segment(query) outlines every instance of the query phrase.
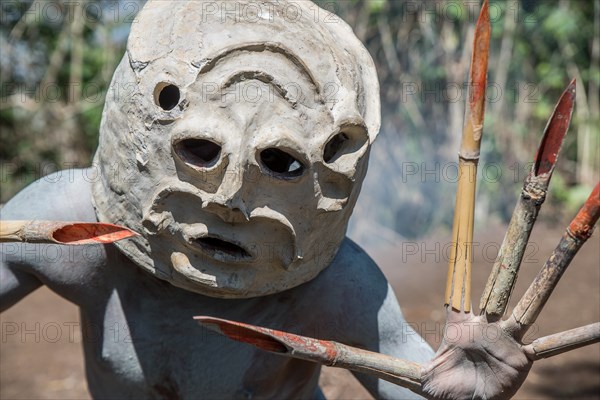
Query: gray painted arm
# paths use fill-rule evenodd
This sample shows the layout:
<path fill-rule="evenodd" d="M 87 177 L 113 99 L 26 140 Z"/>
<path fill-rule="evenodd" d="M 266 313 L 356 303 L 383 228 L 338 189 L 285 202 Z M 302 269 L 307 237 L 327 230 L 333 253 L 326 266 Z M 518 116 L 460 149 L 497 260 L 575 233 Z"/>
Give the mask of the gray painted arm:
<path fill-rule="evenodd" d="M 59 220 L 92 221 L 96 219 L 91 205 L 89 183 L 86 179 L 86 170 L 70 170 L 53 173 L 38 180 L 28 186 L 9 201 L 0 211 L 0 220 L 28 220 L 32 219 L 47 220 Z M 46 274 L 51 269 L 60 268 L 60 263 L 55 258 L 56 252 L 50 252 L 51 245 L 30 244 L 22 243 L 1 243 L 0 248 L 0 312 L 8 308 L 42 285 Z M 52 262 L 48 263 L 48 257 L 52 257 Z"/>
<path fill-rule="evenodd" d="M 0 263 L 0 313 L 9 308 L 43 284 L 33 275 L 19 270 L 16 263 L 9 261 L 13 257 L 5 256 L 6 253 L 10 254 L 14 248 L 6 249 L 6 247 L 15 245 L 9 244 L 2 244 L 0 247 L 0 252 L 2 256 Z"/>

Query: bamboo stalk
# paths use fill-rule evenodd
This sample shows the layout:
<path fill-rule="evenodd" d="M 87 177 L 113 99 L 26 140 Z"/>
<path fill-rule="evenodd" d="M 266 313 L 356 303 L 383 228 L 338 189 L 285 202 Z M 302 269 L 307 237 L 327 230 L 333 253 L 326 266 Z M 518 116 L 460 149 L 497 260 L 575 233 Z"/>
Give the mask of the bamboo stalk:
<path fill-rule="evenodd" d="M 487 79 L 490 31 L 489 6 L 487 0 L 485 0 L 476 25 L 471 62 L 469 85 L 468 103 L 466 110 L 459 154 L 459 178 L 457 190 L 452 239 L 445 297 L 445 304 L 459 311 L 470 312 L 471 304 L 470 300 L 473 232 L 473 227 L 477 166 L 479 158 L 485 107 L 485 94 Z"/>
<path fill-rule="evenodd" d="M 507 330 L 515 333 L 515 337 L 520 338 L 526 333 L 530 326 L 534 323 L 563 274 L 579 249 L 591 235 L 595 224 L 600 216 L 600 183 L 598 183 L 584 204 L 563 235 L 559 243 L 513 311 L 510 318 L 503 322 L 503 327 Z"/>
<path fill-rule="evenodd" d="M 576 81 L 573 79 L 561 96 L 545 128 L 543 137 L 530 172 L 525 179 L 521 194 L 513 213 L 507 231 L 480 301 L 481 314 L 485 314 L 489 321 L 496 321 L 503 316 L 516 281 L 523 255 L 540 208 L 545 199 L 550 180 L 565 136 L 570 124 L 575 98 Z"/>
<path fill-rule="evenodd" d="M 110 243 L 138 235 L 133 231 L 117 225 L 100 223 L 56 221 L 24 220 L 17 221 L 13 220 L 0 221 L 0 242 L 52 243 L 73 245 L 96 244 Z"/>
<path fill-rule="evenodd" d="M 536 360 L 550 357 L 594 343 L 600 342 L 600 322 L 551 335 L 537 339 L 530 344 L 522 347 L 531 360 Z"/>
<path fill-rule="evenodd" d="M 422 394 L 421 383 L 422 366 L 417 363 L 393 357 L 348 346 L 337 342 L 316 339 L 242 323 L 204 316 L 197 316 L 193 318 L 201 325 L 233 340 L 253 345 L 257 348 L 285 356 L 318 363 L 329 366 L 347 369 L 372 375 L 409 389 L 415 393 Z"/>

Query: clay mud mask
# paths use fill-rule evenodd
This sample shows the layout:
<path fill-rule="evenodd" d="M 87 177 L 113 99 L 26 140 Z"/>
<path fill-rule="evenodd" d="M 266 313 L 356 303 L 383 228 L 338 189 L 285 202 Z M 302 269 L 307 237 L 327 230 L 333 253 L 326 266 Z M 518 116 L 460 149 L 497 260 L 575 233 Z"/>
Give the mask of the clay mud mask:
<path fill-rule="evenodd" d="M 231 20 L 209 12 L 204 1 L 176 2 L 150 1 L 133 23 L 126 54 L 115 72 L 103 114 L 99 147 L 94 160 L 101 173 L 93 188 L 94 204 L 100 220 L 124 225 L 143 234 L 118 248 L 143 269 L 181 288 L 211 296 L 229 298 L 253 297 L 279 292 L 311 280 L 330 264 L 342 241 L 366 171 L 370 145 L 377 134 L 380 124 L 378 83 L 372 59 L 348 26 L 338 18 L 333 25 L 314 22 L 314 10 L 305 9 L 304 2 L 295 3 L 302 12 L 293 20 L 287 19 L 283 4 L 273 4 L 269 19 Z M 153 29 L 159 22 L 165 29 Z"/>

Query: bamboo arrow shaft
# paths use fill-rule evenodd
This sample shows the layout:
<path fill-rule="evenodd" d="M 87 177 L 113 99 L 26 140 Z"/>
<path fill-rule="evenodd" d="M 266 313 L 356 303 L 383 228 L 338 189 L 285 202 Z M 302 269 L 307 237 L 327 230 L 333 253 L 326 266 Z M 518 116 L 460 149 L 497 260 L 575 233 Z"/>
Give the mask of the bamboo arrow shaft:
<path fill-rule="evenodd" d="M 572 350 L 595 343 L 600 342 L 600 322 L 592 324 L 541 338 L 535 340 L 530 344 L 524 347 L 524 349 L 530 359 L 534 360 L 551 357 Z"/>
<path fill-rule="evenodd" d="M 407 388 L 416 393 L 422 394 L 421 385 L 422 366 L 417 363 L 345 345 L 338 342 L 316 339 L 252 325 L 216 318 L 201 316 L 194 317 L 202 326 L 234 340 L 250 344 L 260 349 L 285 356 L 318 363 L 324 365 L 346 369 L 369 374 Z"/>
<path fill-rule="evenodd" d="M 559 243 L 513 311 L 511 317 L 502 324 L 509 331 L 515 332 L 515 337 L 521 338 L 535 321 L 570 263 L 580 248 L 591 235 L 594 226 L 600 217 L 600 183 L 598 183 L 577 215 L 573 220 L 564 234 Z"/>
<path fill-rule="evenodd" d="M 5 220 L 0 222 L 0 242 L 13 242 L 46 243 L 77 245 L 110 243 L 137 235 L 138 234 L 126 228 L 116 225 L 104 223 L 28 220 L 14 221 L 16 220 Z"/>
<path fill-rule="evenodd" d="M 5 242 L 14 241 L 18 242 L 23 241 L 23 231 L 26 226 L 30 221 L 0 221 L 0 242 Z"/>
<path fill-rule="evenodd" d="M 450 262 L 446 290 L 446 304 L 450 304 L 456 310 L 470 311 L 470 300 L 472 258 L 473 226 L 475 199 L 475 182 L 478 162 L 459 159 L 459 171 L 461 175 L 458 181 L 455 217 L 453 228 L 453 238 L 450 256 Z"/>
<path fill-rule="evenodd" d="M 487 77 L 490 31 L 489 6 L 486 0 L 483 5 L 476 25 L 470 71 L 468 102 L 466 110 L 459 154 L 459 179 L 457 187 L 456 203 L 453 226 L 453 238 L 448 270 L 445 298 L 445 304 L 456 310 L 470 312 L 471 308 L 471 285 L 472 251 L 476 184 L 477 166 L 479 158 L 485 107 L 485 93 Z"/>
<path fill-rule="evenodd" d="M 482 314 L 486 314 L 490 322 L 500 319 L 505 311 L 516 280 L 522 259 L 532 230 L 541 206 L 545 199 L 550 180 L 565 136 L 570 124 L 575 98 L 575 80 L 573 80 L 562 94 L 547 124 L 531 171 L 525 179 L 522 191 L 510 221 L 508 229 L 503 241 L 496 260 L 480 301 L 480 307 Z"/>

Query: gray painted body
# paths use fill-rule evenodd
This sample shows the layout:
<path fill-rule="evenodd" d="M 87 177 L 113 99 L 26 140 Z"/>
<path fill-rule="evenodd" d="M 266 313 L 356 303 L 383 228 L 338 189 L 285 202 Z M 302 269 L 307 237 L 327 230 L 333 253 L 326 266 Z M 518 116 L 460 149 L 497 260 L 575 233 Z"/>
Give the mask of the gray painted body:
<path fill-rule="evenodd" d="M 2 245 L 2 262 L 0 268 L 0 307 L 3 311 L 43 284 L 80 308 L 89 392 L 96 398 L 293 398 L 313 398 L 317 389 L 319 365 L 266 353 L 247 345 L 231 341 L 201 328 L 191 318 L 196 315 L 214 316 L 340 342 L 419 362 L 426 362 L 434 356 L 432 350 L 405 322 L 396 299 L 382 273 L 366 253 L 347 238 L 332 263 L 312 281 L 276 294 L 248 299 L 222 299 L 209 297 L 181 289 L 153 276 L 134 264 L 112 245 L 71 247 L 52 245 L 6 243 Z M 72 170 L 57 173 L 35 182 L 10 201 L 1 211 L 1 219 L 37 219 L 95 221 L 96 215 L 92 206 L 90 184 L 95 175 L 91 170 Z M 375 378 L 357 375 L 362 384 L 377 398 L 416 398 L 412 392 Z"/>

